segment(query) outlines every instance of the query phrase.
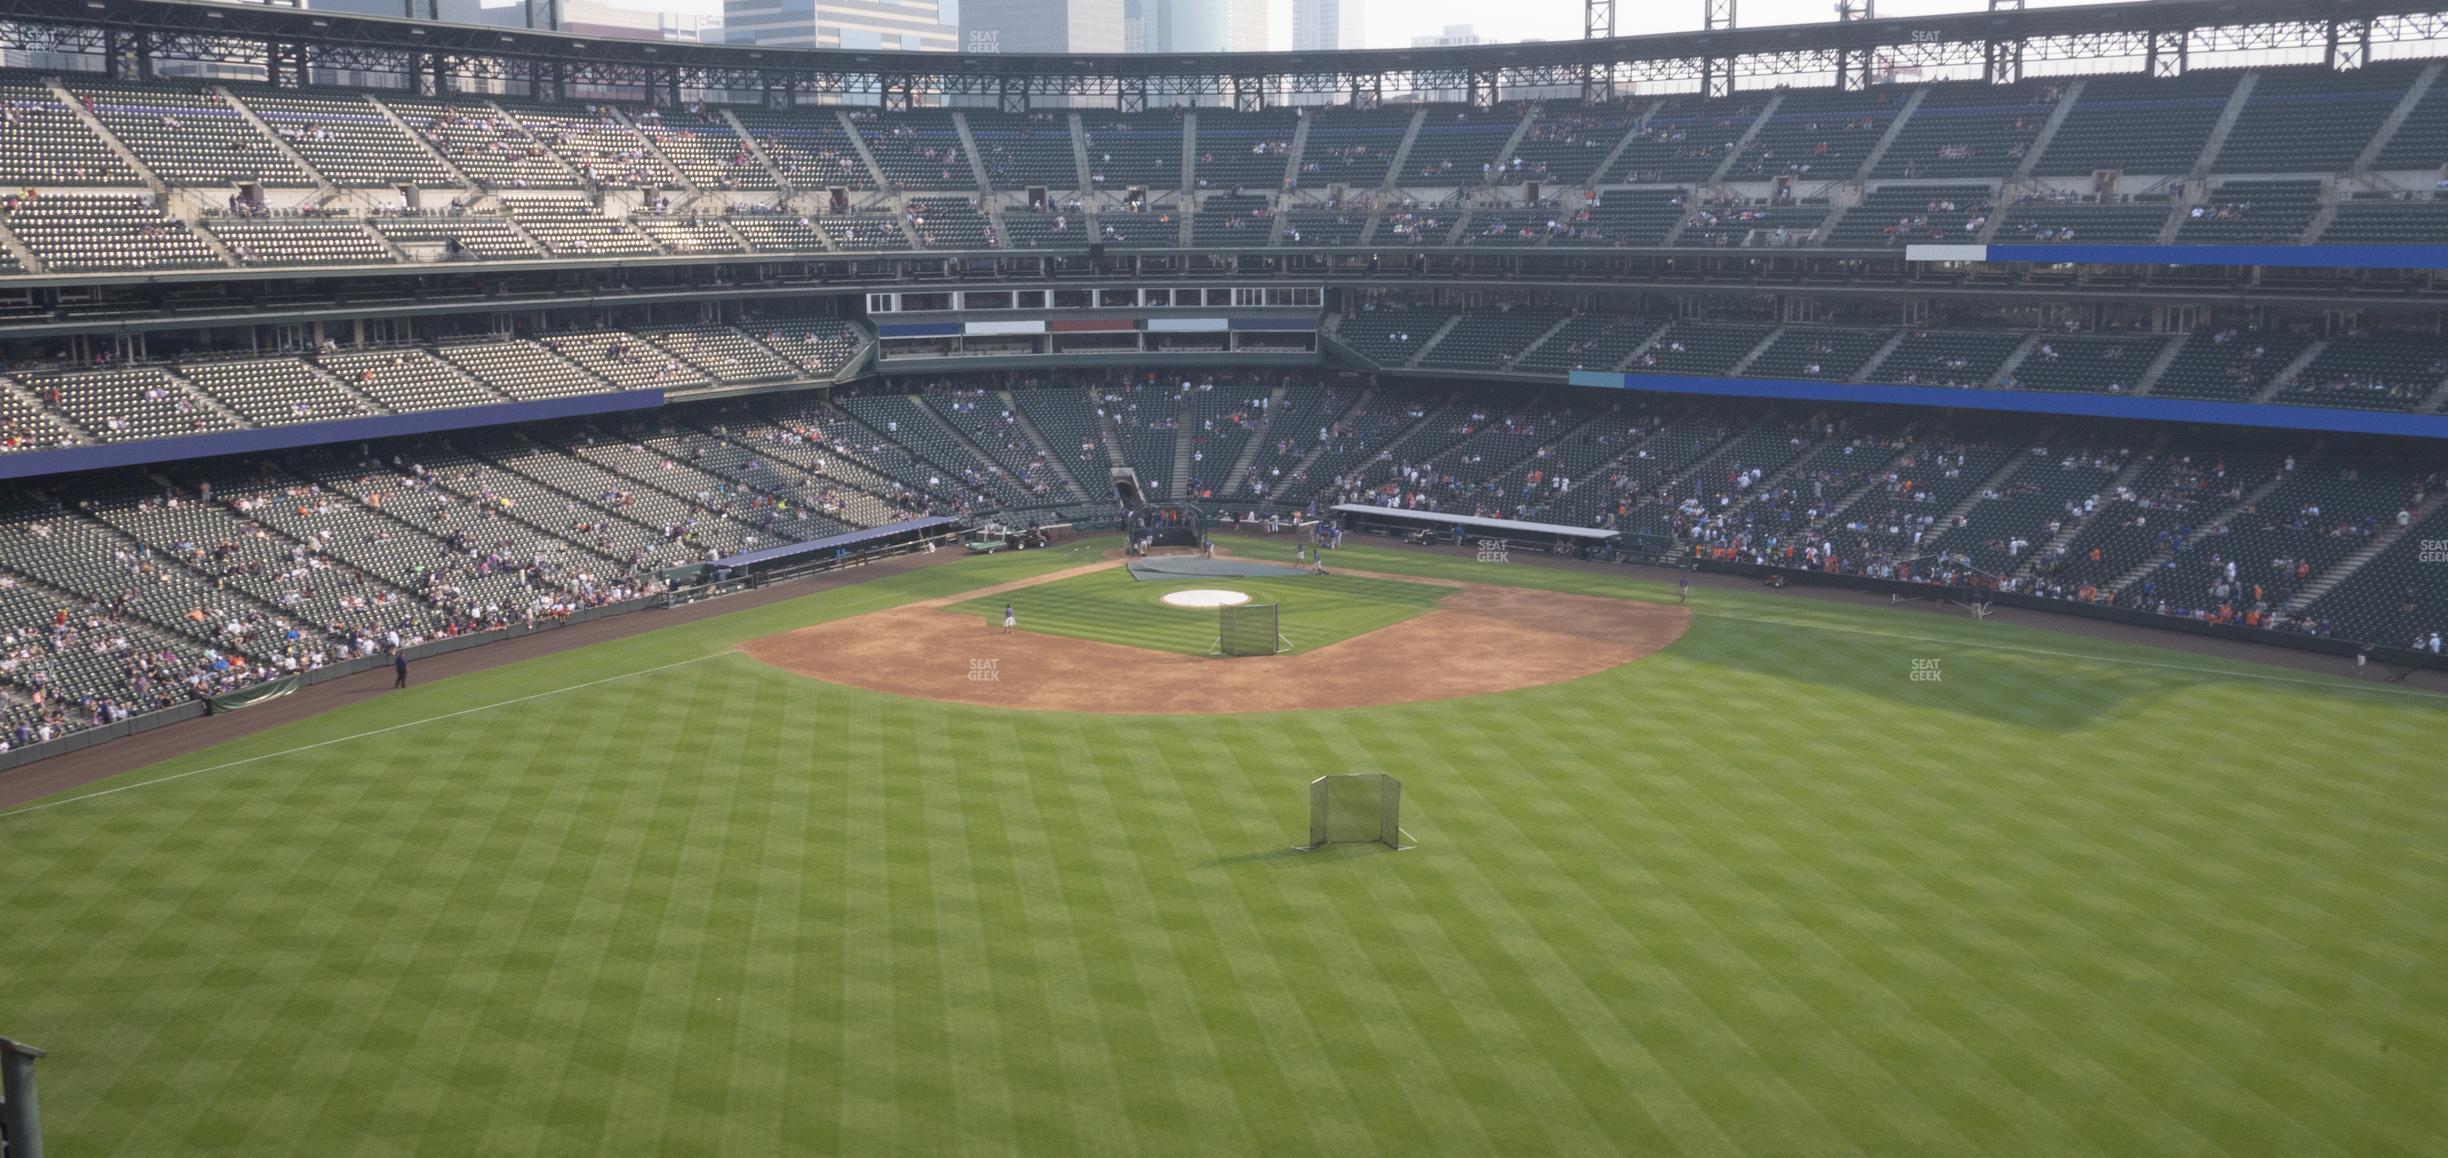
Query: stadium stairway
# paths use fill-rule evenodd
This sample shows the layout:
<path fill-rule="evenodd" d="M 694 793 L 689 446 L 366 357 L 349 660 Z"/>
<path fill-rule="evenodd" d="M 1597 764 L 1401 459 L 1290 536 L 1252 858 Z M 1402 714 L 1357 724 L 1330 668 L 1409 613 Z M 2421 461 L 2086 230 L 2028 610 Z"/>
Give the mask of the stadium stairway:
<path fill-rule="evenodd" d="M 1250 469 L 1261 447 L 1268 443 L 1277 417 L 1283 413 L 1286 406 L 1286 388 L 1279 383 L 1269 391 L 1266 415 L 1248 439 L 1216 489 L 1219 494 L 1239 495 L 1245 483 Z"/>
<path fill-rule="evenodd" d="M 1055 451 L 1009 390 L 996 390 L 994 396 L 1012 415 L 1016 426 L 1057 473 L 1058 478 L 1066 485 L 1078 501 L 1089 501 L 1089 495 L 1084 482 L 1077 477 L 1065 456 Z"/>
<path fill-rule="evenodd" d="M 2117 507 L 2116 497 L 2130 488 L 2135 481 L 2156 462 L 2167 446 L 2167 438 L 2162 436 L 2147 450 L 2130 455 L 2125 466 L 2102 487 L 2098 506 L 2084 518 L 2067 520 L 2057 533 L 2044 542 L 2038 542 L 2026 553 L 2014 573 L 2017 577 L 2030 577 L 2035 561 L 2064 549 L 2097 519 Z"/>
<path fill-rule="evenodd" d="M 1741 377 L 1785 333 L 1786 327 L 1782 325 L 1774 327 L 1753 347 L 1739 358 L 1727 371 L 1727 377 Z"/>
<path fill-rule="evenodd" d="M 2215 123 L 2190 171 L 2193 184 L 2197 186 L 2203 183 L 2236 124 L 2241 117 L 2259 78 L 2258 71 L 2247 71 L 2238 79 L 2219 118 Z"/>
<path fill-rule="evenodd" d="M 1863 362 L 1860 368 L 1847 381 L 1854 383 L 1864 383 L 1877 381 L 1876 375 L 1881 365 L 1899 349 L 1911 332 L 1910 326 L 1897 329 L 1884 343 Z"/>
<path fill-rule="evenodd" d="M 2028 453 L 2018 453 L 2007 456 L 2005 462 L 1986 478 L 1968 490 L 1963 498 L 1950 508 L 1933 524 L 1934 532 L 1925 542 L 1934 542 L 1962 524 L 1989 493 L 1999 490 L 2010 482 L 2013 476 L 2028 463 L 2042 462 L 2041 457 Z M 2059 428 L 2052 424 L 2041 429 L 2026 441 L 2032 446 L 2053 445 Z"/>
<path fill-rule="evenodd" d="M 1423 358 L 1460 324 L 1467 311 L 1455 311 L 1429 336 L 1402 366 L 1407 367 L 1417 367 Z"/>
<path fill-rule="evenodd" d="M 2009 178 L 2010 184 L 2028 181 L 2041 157 L 2053 141 L 2075 106 L 2087 81 L 2083 78 L 2077 77 L 2070 80 L 2060 94 L 2060 98 Z M 2003 216 L 2002 212 L 1992 214 L 1992 219 L 1981 240 L 1986 241 L 1993 235 Z M 2000 209 L 2012 199 L 2001 192 Z"/>
<path fill-rule="evenodd" d="M 1611 369 L 1620 371 L 1628 367 L 1641 355 L 1663 338 L 1672 327 L 1673 322 L 1656 322 L 1653 328 L 1646 338 L 1637 344 L 1621 358 L 1617 360 Z"/>
<path fill-rule="evenodd" d="M 211 391 L 165 366 L 160 368 L 162 374 L 171 384 L 193 396 L 193 400 L 204 409 L 216 415 L 229 424 L 230 429 L 250 429 L 258 425 L 225 403 Z"/>
<path fill-rule="evenodd" d="M 1310 133 L 1310 129 L 1317 118 L 1312 114 L 1305 113 L 1297 118 L 1294 128 L 1294 134 L 1288 146 L 1285 163 L 1285 173 L 1292 184 L 1297 185 Z M 1278 213 L 1274 231 L 1270 238 L 1270 244 L 1280 242 L 1284 213 Z M 1283 190 L 1288 193 L 1292 186 L 1286 185 Z"/>
<path fill-rule="evenodd" d="M 1410 156 L 1428 112 L 1427 106 L 1423 104 L 1415 110 L 1406 128 L 1404 136 L 1395 151 L 1381 183 L 1381 188 L 1390 189 L 1399 187 Z"/>
<path fill-rule="evenodd" d="M 1574 319 L 1575 315 L 1568 313 L 1558 318 L 1544 331 L 1525 345 L 1521 350 L 1505 363 L 1502 369 L 1509 371 L 1517 371 L 1520 363 L 1534 351 L 1551 339 Z"/>
<path fill-rule="evenodd" d="M 1113 464 L 1127 464 L 1129 460 L 1124 450 L 1111 408 L 1103 406 L 1099 400 L 1097 404 L 1097 418 L 1100 437 L 1108 458 Z M 1091 390 L 1092 401 L 1094 396 Z"/>
<path fill-rule="evenodd" d="M 1091 198 L 1097 188 L 1091 179 L 1092 173 L 1086 142 L 1087 137 L 1081 113 L 1074 111 L 1067 114 L 1066 120 L 1076 168 L 1075 178 L 1077 190 L 1083 198 Z"/>
<path fill-rule="evenodd" d="M 1763 478 L 1742 500 L 1729 508 L 1729 514 L 1738 514 L 1772 495 L 1798 472 L 1809 469 L 1815 452 L 1831 445 L 1839 447 L 1850 440 L 1841 434 L 1832 439 L 1823 439 Z M 1822 524 L 1840 514 L 1872 490 L 1877 476 L 1893 468 L 1902 456 L 1918 449 L 1908 446 L 1885 456 L 1861 472 L 1863 481 L 1850 490 L 1834 497 L 1821 516 Z"/>
<path fill-rule="evenodd" d="M 1721 438 L 1681 469 L 1668 476 L 1655 490 L 1660 494 L 1670 493 L 1678 489 L 1731 452 L 1751 430 L 1765 428 L 1776 419 L 1776 413 L 1772 410 L 1759 415 L 1751 427 L 1726 430 Z"/>
<path fill-rule="evenodd" d="M 402 119 L 394 109 L 371 93 L 364 93 L 362 99 L 403 136 L 424 145 L 428 154 L 446 171 L 458 179 L 466 190 L 475 193 L 485 190 L 487 186 L 464 169 L 451 157 L 433 148 L 422 133 Z"/>
<path fill-rule="evenodd" d="M 2392 110 L 2382 121 L 2350 167 L 2350 172 L 2359 176 L 2372 170 L 2401 127 L 2423 101 L 2436 83 L 2443 70 L 2443 63 L 2435 61 L 2423 67 Z"/>
<path fill-rule="evenodd" d="M 1736 164 L 1740 161 L 1760 134 L 1770 123 L 1785 100 L 1785 91 L 1777 91 L 1761 108 L 1704 184 L 1712 187 L 1724 185 Z M 1695 189 L 1690 204 L 1698 204 L 1703 190 Z M 1670 235 L 1666 244 L 1672 244 L 1674 235 Z M 1679 224 L 1674 234 L 1680 235 L 1681 228 Z"/>
<path fill-rule="evenodd" d="M 1327 444 L 1320 442 L 1309 449 L 1290 467 L 1284 470 L 1282 480 L 1270 489 L 1266 497 L 1270 503 L 1281 503 L 1295 486 L 1304 485 L 1308 472 L 1326 452 Z M 1375 387 L 1363 388 L 1350 406 L 1335 415 L 1329 425 L 1340 425 L 1350 422 L 1354 416 L 1364 412 L 1376 396 Z"/>
<path fill-rule="evenodd" d="M 694 430 L 736 447 L 747 454 L 789 464 L 846 491 L 852 504 L 860 505 L 865 513 L 848 520 L 858 525 L 878 525 L 897 520 L 905 509 L 898 501 L 907 487 L 865 463 L 856 449 L 832 443 L 793 442 L 777 437 L 786 433 L 779 416 L 752 413 L 749 422 L 722 422 L 719 429 L 698 419 L 689 423 Z"/>
<path fill-rule="evenodd" d="M 2189 334 L 2175 336 L 2163 344 L 2152 360 L 2137 378 L 2132 393 L 2135 397 L 2148 395 L 2161 379 L 2180 354 Z"/>
<path fill-rule="evenodd" d="M 2203 181 L 2191 183 L 2188 187 L 2188 196 L 2181 198 L 2170 198 L 2168 215 L 2161 223 L 2152 240 L 2155 245 L 2173 245 L 2188 218 L 2187 210 L 2194 205 L 2206 194 L 2198 187 L 2207 184 Z"/>
<path fill-rule="evenodd" d="M 1268 199 L 1270 210 L 1268 221 L 1268 234 L 1266 244 L 1271 247 L 1281 246 L 1285 230 L 1290 220 L 1288 193 L 1280 197 L 1272 197 Z M 1303 117 L 1298 123 L 1296 134 L 1304 132 L 1311 118 Z"/>
<path fill-rule="evenodd" d="M 91 111 L 84 102 L 68 89 L 60 77 L 44 77 L 44 83 L 56 101 L 73 115 L 129 169 L 137 175 L 159 204 L 168 204 L 172 195 L 172 188 L 150 168 Z"/>
<path fill-rule="evenodd" d="M 2316 340 L 2311 342 L 2293 359 L 2270 376 L 2249 400 L 2254 403 L 2269 403 L 2285 388 L 2294 384 L 2305 369 L 2330 346 L 2330 342 L 2326 340 Z"/>
<path fill-rule="evenodd" d="M 1170 472 L 1166 480 L 1175 498 L 1185 501 L 1195 498 L 1190 491 L 1195 440 L 1188 436 L 1194 429 L 1183 407 L 1176 406 L 1178 424 L 1174 440 L 1174 451 L 1170 465 Z"/>
<path fill-rule="evenodd" d="M 48 268 L 15 234 L 7 229 L 4 224 L 0 224 L 0 245 L 21 269 L 31 272 L 46 272 Z"/>
<path fill-rule="evenodd" d="M 1644 110 L 1628 122 L 1626 130 L 1605 156 L 1591 171 L 1593 177 L 1587 184 L 1594 186 L 1621 182 L 1606 182 L 1599 179 L 1614 172 L 1622 157 L 1647 126 L 1665 107 L 1669 98 L 1660 97 L 1652 100 Z"/>
<path fill-rule="evenodd" d="M 985 166 L 984 155 L 979 148 L 966 118 L 956 109 L 951 115 L 951 121 L 976 183 L 976 189 L 981 197 L 989 195 L 993 188 Z"/>
<path fill-rule="evenodd" d="M 1505 184 L 1505 172 L 1540 114 L 1540 107 L 1533 103 L 1525 106 L 1521 117 L 1511 134 L 1499 149 L 1492 163 L 1492 175 L 1496 180 L 1484 182 L 1488 184 Z"/>
<path fill-rule="evenodd" d="M 2239 515 L 2256 511 L 2260 502 L 2295 476 L 2279 472 L 2265 480 L 2224 510 L 2197 524 L 2190 539 L 2196 543 L 2210 541 Z M 2113 598 L 2157 571 L 2176 556 L 2171 548 L 2161 547 L 2149 553 L 2145 559 L 2100 587 L 2103 596 Z M 2316 450 L 2299 462 L 2299 467 L 2308 467 L 2318 461 L 2320 453 Z"/>
<path fill-rule="evenodd" d="M 617 106 L 606 106 L 617 121 L 628 129 L 651 155 L 679 182 L 684 194 L 694 194 L 700 191 L 684 166 L 662 146 L 657 134 L 649 131 Z M 686 207 L 694 198 L 685 196 L 679 199 L 679 206 Z"/>
<path fill-rule="evenodd" d="M 267 123 L 250 107 L 224 86 L 213 85 L 208 94 L 231 108 L 278 152 L 314 182 L 318 192 L 313 204 L 327 204 L 342 197 L 342 190 L 325 174 L 306 160 L 289 141 Z"/>
<path fill-rule="evenodd" d="M 958 450 L 988 474 L 1001 478 L 1016 487 L 1023 476 L 1019 466 L 993 453 L 977 441 L 978 420 L 974 410 L 965 414 L 957 412 L 947 404 L 955 399 L 930 394 L 913 396 L 913 406 L 919 414 L 931 419 L 941 431 L 948 434 Z M 1000 392 L 990 392 L 985 397 L 1000 399 Z"/>
<path fill-rule="evenodd" d="M 191 236 L 213 252 L 224 264 L 235 267 L 245 264 L 228 248 L 228 243 L 211 228 L 194 228 L 187 231 Z M 386 247 L 396 250 L 395 246 L 386 241 Z"/>
<path fill-rule="evenodd" d="M 2321 191 L 2319 207 L 2307 227 L 2295 240 L 2301 242 L 2308 243 L 2321 239 L 2336 219 L 2343 197 L 2342 192 L 2336 185 L 2325 183 Z"/>
<path fill-rule="evenodd" d="M 1200 190 L 1196 169 L 1198 154 L 1197 139 L 1198 111 L 1194 107 L 1184 113 L 1181 119 L 1180 189 L 1188 191 Z M 1185 227 L 1192 214 L 1186 205 L 1183 215 Z"/>
<path fill-rule="evenodd" d="M 1984 385 L 1989 388 L 1998 388 L 2011 381 L 2015 370 L 2030 356 L 2040 342 L 2042 335 L 2036 332 L 2027 336 L 1999 365 Z"/>
<path fill-rule="evenodd" d="M 2412 511 L 2412 518 L 2403 525 L 2391 524 L 2383 527 L 2367 541 L 2326 570 L 2312 577 L 2299 592 L 2283 605 L 2283 610 L 2290 615 L 2304 611 L 2329 592 L 2350 580 L 2367 564 L 2405 536 L 2419 528 L 2448 501 L 2448 490 L 2426 496 L 2422 503 Z"/>
<path fill-rule="evenodd" d="M 1856 182 L 1867 181 L 1901 134 L 1915 112 L 1920 106 L 1930 90 L 1929 86 L 1921 85 L 1914 88 L 1904 104 L 1890 121 L 1881 137 L 1866 154 L 1862 163 L 1853 176 Z M 1827 227 L 1831 234 L 1837 223 L 1831 221 Z"/>
<path fill-rule="evenodd" d="M 839 122 L 840 129 L 846 135 L 847 143 L 859 158 L 868 175 L 874 189 L 889 192 L 898 192 L 895 185 L 888 177 L 885 171 L 868 145 L 859 125 L 852 120 L 846 111 L 835 110 L 834 114 Z"/>
<path fill-rule="evenodd" d="M 1686 197 L 1684 209 L 1679 213 L 1675 222 L 1659 239 L 1660 246 L 1672 248 L 1679 245 L 1683 234 L 1693 219 L 1690 208 L 1704 191 L 1704 187 L 1696 187 Z"/>
<path fill-rule="evenodd" d="M 1576 439 L 1596 432 L 1620 416 L 1598 408 L 1582 416 L 1580 420 L 1536 439 L 1519 454 L 1486 476 L 1491 479 L 1519 481 L 1536 464 L 1542 462 L 1541 450 L 1552 452 L 1570 445 Z"/>

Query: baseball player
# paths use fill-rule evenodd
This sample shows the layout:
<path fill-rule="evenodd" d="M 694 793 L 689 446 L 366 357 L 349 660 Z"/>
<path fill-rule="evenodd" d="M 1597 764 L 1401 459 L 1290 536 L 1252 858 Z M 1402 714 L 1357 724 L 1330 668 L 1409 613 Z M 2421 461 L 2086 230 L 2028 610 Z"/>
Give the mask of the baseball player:
<path fill-rule="evenodd" d="M 1008 602 L 1003 611 L 1002 634 L 1009 634 L 1016 625 L 1016 616 L 1014 606 Z"/>

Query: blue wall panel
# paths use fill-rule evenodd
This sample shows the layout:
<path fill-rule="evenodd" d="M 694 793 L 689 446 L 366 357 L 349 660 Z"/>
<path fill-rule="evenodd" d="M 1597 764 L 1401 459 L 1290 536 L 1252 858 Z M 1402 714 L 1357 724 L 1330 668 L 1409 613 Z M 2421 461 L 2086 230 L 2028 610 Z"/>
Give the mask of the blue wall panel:
<path fill-rule="evenodd" d="M 2019 262 L 2139 265 L 2178 265 L 2251 266 L 2350 269 L 2448 269 L 2448 245 L 2091 245 L 2081 243 L 2058 245 L 1988 245 L 1987 260 L 1992 263 Z"/>
<path fill-rule="evenodd" d="M 664 404 L 663 391 L 650 389 L 359 418 L 102 445 L 71 447 L 0 456 L 0 480 L 76 471 L 140 465 L 237 454 L 258 453 L 304 446 L 392 438 L 454 430 L 534 422 L 595 414 L 656 408 Z"/>
<path fill-rule="evenodd" d="M 1968 409 L 2110 419 L 2194 423 L 2348 433 L 2398 435 L 2448 439 L 2448 416 L 2287 405 L 2239 403 L 2101 394 L 1841 383 L 1812 380 L 1692 377 L 1572 371 L 1572 385 L 1672 393 Z"/>

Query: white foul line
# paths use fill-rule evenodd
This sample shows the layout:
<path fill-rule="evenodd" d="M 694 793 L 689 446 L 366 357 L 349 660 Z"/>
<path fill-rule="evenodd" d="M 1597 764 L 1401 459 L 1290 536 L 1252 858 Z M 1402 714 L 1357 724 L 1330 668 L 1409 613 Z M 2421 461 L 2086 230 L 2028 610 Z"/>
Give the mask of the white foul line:
<path fill-rule="evenodd" d="M 704 661 L 732 653 L 722 651 L 612 676 L 359 732 L 339 737 L 248 757 L 63 799 L 25 806 L 0 813 L 0 821 L 8 818 L 261 761 L 300 753 L 408 728 L 508 706 Z"/>

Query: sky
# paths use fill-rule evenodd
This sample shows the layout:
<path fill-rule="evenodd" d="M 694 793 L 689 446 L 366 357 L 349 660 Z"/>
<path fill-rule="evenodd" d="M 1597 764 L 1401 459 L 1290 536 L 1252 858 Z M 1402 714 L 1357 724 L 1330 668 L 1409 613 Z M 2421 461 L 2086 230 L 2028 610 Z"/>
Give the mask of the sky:
<path fill-rule="evenodd" d="M 1448 24 L 1472 24 L 1482 39 L 1505 42 L 1580 38 L 1583 8 L 1581 0 L 1531 0 L 1500 5 L 1489 0 L 1366 0 L 1367 47 L 1408 47 L 1415 36 L 1437 35 Z M 1699 30 L 1705 0 L 1617 0 L 1617 32 L 1623 35 Z M 1753 27 L 1834 20 L 1834 0 L 1738 0 L 1741 25 Z M 1983 10 L 1987 0 L 1872 0 L 1881 18 Z M 653 11 L 720 14 L 723 0 L 609 0 L 618 5 Z M 1270 0 L 1272 48 L 1289 49 L 1291 42 L 1291 0 Z M 2104 2 L 2109 0 L 2026 0 L 2032 8 Z"/>
<path fill-rule="evenodd" d="M 1448 24 L 1473 24 L 1481 38 L 1502 41 L 1579 39 L 1584 11 L 1580 0 L 1545 0 L 1497 5 L 1484 0 L 1366 0 L 1367 47 L 1409 47 L 1412 37 L 1438 34 Z M 1698 30 L 1702 25 L 1703 0 L 1617 0 L 1617 31 L 1620 36 Z M 1764 26 L 1834 20 L 1834 0 L 1738 0 L 1741 25 Z M 1984 10 L 1987 0 L 1875 0 L 1878 17 L 1884 18 Z M 1274 42 L 1280 48 L 1290 44 L 1290 0 L 1274 0 Z M 2028 0 L 2027 6 L 2037 8 L 2103 0 Z"/>

